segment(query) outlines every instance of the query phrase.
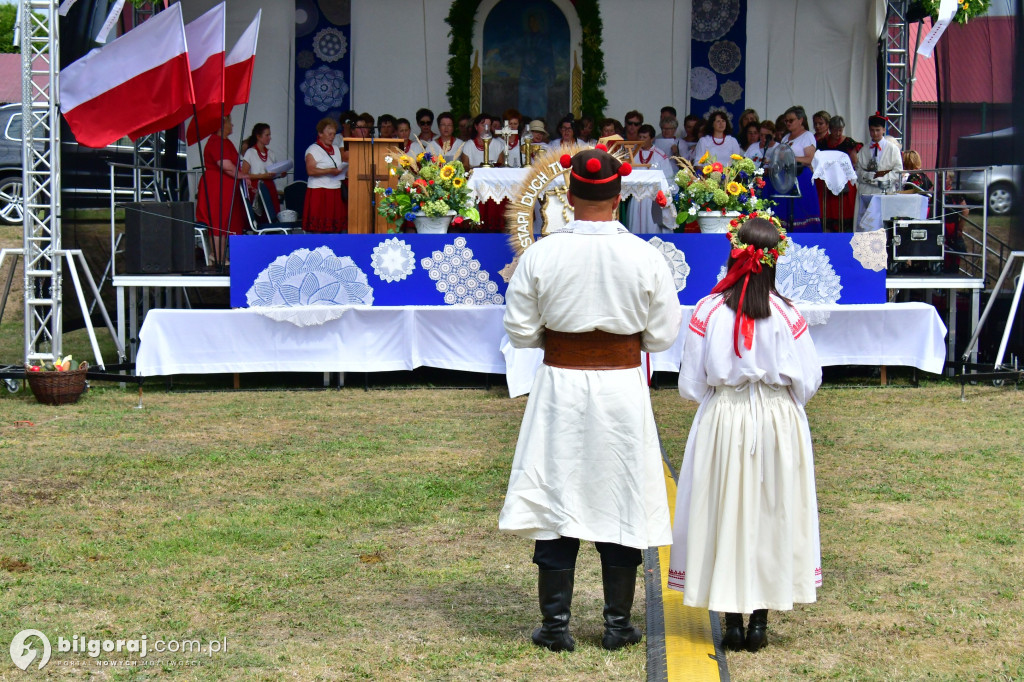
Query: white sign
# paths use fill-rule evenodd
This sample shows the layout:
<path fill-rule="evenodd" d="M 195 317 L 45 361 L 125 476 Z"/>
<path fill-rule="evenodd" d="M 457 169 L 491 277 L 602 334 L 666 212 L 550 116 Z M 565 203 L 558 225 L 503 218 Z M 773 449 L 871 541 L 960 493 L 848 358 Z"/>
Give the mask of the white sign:
<path fill-rule="evenodd" d="M 926 36 L 918 46 L 917 53 L 929 58 L 931 57 L 935 46 L 951 21 L 957 10 L 958 5 L 956 0 L 941 0 L 938 17 L 932 28 Z"/>

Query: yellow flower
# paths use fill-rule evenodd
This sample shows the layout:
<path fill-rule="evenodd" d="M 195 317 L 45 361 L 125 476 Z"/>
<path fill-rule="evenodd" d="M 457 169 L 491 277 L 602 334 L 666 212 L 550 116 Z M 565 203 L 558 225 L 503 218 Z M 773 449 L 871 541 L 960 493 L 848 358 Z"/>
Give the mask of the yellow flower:
<path fill-rule="evenodd" d="M 732 154 L 730 158 L 734 160 L 743 160 L 744 158 L 743 156 Z"/>
<path fill-rule="evenodd" d="M 388 170 L 390 170 L 390 175 L 394 176 L 398 174 L 397 173 L 396 169 L 392 168 Z"/>
<path fill-rule="evenodd" d="M 412 162 L 412 158 L 406 155 L 402 155 L 399 159 L 401 166 L 407 168 L 411 166 Z"/>
<path fill-rule="evenodd" d="M 424 152 L 423 154 L 422 152 L 418 154 L 416 158 L 417 162 L 422 163 L 422 162 L 424 158 Z"/>
<path fill-rule="evenodd" d="M 739 183 L 735 182 L 731 182 L 727 185 L 726 189 L 728 193 L 734 196 L 738 195 L 745 190 Z"/>
<path fill-rule="evenodd" d="M 713 170 L 712 166 L 709 164 L 710 165 L 705 165 L 702 170 L 703 174 L 706 176 L 710 174 Z M 707 154 L 705 154 L 706 158 Z"/>
<path fill-rule="evenodd" d="M 464 179 L 460 177 L 455 177 L 452 181 L 453 186 L 457 189 L 462 187 L 465 183 Z"/>
<path fill-rule="evenodd" d="M 455 170 L 451 165 L 446 165 L 441 168 L 440 173 L 441 178 L 445 180 L 450 180 L 455 174 Z"/>
<path fill-rule="evenodd" d="M 706 151 L 703 156 L 702 156 L 698 162 L 698 164 L 703 164 L 707 162 L 710 156 L 710 152 Z"/>

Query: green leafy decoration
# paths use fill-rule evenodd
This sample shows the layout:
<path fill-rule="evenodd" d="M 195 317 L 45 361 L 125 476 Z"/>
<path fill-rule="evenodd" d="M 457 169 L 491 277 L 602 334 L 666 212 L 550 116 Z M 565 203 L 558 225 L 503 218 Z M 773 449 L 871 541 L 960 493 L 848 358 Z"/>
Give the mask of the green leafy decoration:
<path fill-rule="evenodd" d="M 470 77 L 472 65 L 472 41 L 475 25 L 475 16 L 481 0 L 453 0 L 446 22 L 451 27 L 448 65 L 449 85 L 447 92 L 449 106 L 455 118 L 470 114 Z M 601 47 L 603 26 L 600 15 L 598 0 L 573 0 L 583 33 L 581 54 L 582 82 L 582 114 L 598 121 L 604 116 L 604 111 L 608 103 L 603 90 L 606 80 L 603 51 Z"/>

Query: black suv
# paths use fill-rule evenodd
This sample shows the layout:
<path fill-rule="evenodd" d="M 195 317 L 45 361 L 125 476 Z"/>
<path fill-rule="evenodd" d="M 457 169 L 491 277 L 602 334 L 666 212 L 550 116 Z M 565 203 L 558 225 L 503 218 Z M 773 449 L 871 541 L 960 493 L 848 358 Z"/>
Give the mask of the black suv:
<path fill-rule="evenodd" d="M 134 161 L 134 145 L 126 138 L 101 150 L 78 145 L 62 117 L 61 120 L 61 208 L 108 208 L 110 204 L 110 162 L 131 165 Z M 0 225 L 22 224 L 22 118 L 21 103 L 0 106 Z M 131 168 L 115 168 L 115 191 L 118 203 L 134 200 L 134 177 Z M 177 142 L 178 152 L 174 167 L 182 171 L 187 167 L 184 142 Z M 187 194 L 187 184 L 182 180 L 180 185 L 182 194 Z M 178 200 L 177 191 L 172 191 L 167 198 Z"/>

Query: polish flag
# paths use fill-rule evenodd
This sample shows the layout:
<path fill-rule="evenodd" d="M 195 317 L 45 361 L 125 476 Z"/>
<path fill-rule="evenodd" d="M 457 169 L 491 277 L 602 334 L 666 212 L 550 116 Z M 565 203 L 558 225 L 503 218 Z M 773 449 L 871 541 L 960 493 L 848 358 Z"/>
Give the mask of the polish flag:
<path fill-rule="evenodd" d="M 219 102 L 208 104 L 198 109 L 198 114 L 188 126 L 186 133 L 187 143 L 191 145 L 220 130 L 222 115 L 229 115 L 234 106 L 248 102 L 250 93 L 261 14 L 259 9 L 254 19 L 243 33 L 226 57 L 224 72 L 224 91 L 223 108 Z"/>
<path fill-rule="evenodd" d="M 102 148 L 129 134 L 133 139 L 175 126 L 185 120 L 192 111 L 194 97 L 180 3 L 175 3 L 102 48 L 93 50 L 61 71 L 59 92 L 61 110 L 78 142 L 89 147 Z"/>
<path fill-rule="evenodd" d="M 224 101 L 225 27 L 225 3 L 221 3 L 185 26 L 192 80 L 195 96 L 196 107 L 200 109 L 210 104 L 219 104 Z"/>

